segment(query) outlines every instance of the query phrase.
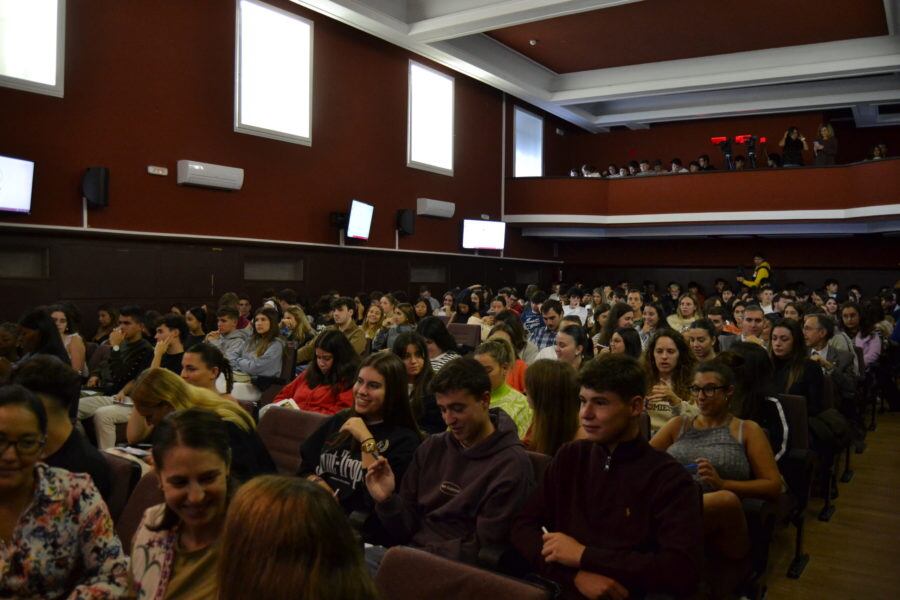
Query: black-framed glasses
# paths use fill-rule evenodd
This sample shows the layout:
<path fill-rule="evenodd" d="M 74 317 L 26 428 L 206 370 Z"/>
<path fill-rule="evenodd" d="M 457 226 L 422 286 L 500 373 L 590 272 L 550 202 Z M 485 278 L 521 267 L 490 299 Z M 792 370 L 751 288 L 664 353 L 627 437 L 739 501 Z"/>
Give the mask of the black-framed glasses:
<path fill-rule="evenodd" d="M 44 445 L 46 440 L 45 438 L 35 438 L 27 437 L 16 440 L 0 439 L 0 456 L 11 446 L 15 447 L 16 451 L 19 456 L 29 456 L 39 452 Z"/>
<path fill-rule="evenodd" d="M 701 393 L 705 396 L 711 396 L 715 395 L 718 391 L 727 389 L 728 386 L 723 385 L 717 386 L 712 385 L 708 385 L 703 387 L 694 386 L 690 386 L 688 389 L 691 394 L 695 396 L 701 395 Z"/>

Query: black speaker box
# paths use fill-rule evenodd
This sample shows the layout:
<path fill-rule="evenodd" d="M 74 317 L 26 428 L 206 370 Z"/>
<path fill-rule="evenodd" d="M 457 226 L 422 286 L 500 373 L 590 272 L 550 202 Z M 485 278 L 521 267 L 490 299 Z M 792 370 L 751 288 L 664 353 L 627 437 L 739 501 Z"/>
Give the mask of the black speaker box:
<path fill-rule="evenodd" d="M 89 208 L 100 208 L 108 206 L 109 202 L 108 194 L 109 178 L 109 169 L 105 167 L 90 167 L 86 171 L 82 179 L 82 196 Z"/>
<path fill-rule="evenodd" d="M 408 209 L 402 209 L 397 211 L 397 229 L 401 235 L 412 235 L 415 231 L 415 211 Z"/>

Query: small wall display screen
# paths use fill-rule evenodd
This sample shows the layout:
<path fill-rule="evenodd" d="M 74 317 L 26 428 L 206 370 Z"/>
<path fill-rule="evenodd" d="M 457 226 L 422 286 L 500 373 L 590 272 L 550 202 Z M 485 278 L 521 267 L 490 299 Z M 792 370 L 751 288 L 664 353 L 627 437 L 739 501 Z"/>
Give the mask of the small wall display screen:
<path fill-rule="evenodd" d="M 468 249 L 479 249 L 502 250 L 505 244 L 505 235 L 506 223 L 501 221 L 469 220 L 463 220 L 463 248 Z"/>
<path fill-rule="evenodd" d="M 374 211 L 374 206 L 357 200 L 352 200 L 349 215 L 347 230 L 347 236 L 355 239 L 368 240 Z"/>
<path fill-rule="evenodd" d="M 6 211 L 30 214 L 31 210 L 34 162 L 6 156 L 0 156 L 0 211 Z"/>

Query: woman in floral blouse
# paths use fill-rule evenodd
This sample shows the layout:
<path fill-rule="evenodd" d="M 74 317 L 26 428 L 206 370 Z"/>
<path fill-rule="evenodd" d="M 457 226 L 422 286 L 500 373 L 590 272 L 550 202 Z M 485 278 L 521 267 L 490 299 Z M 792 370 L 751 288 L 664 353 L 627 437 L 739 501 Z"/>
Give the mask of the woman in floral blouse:
<path fill-rule="evenodd" d="M 62 598 L 119 598 L 126 592 L 128 563 L 119 540 L 116 536 L 108 510 L 89 475 L 71 473 L 62 469 L 52 468 L 38 461 L 46 436 L 47 418 L 43 405 L 35 395 L 20 385 L 0 387 L 0 597 L 53 599 Z"/>
<path fill-rule="evenodd" d="M 166 503 L 147 509 L 133 541 L 131 569 L 132 592 L 138 599 L 171 600 L 179 599 L 214 600 L 217 596 L 215 565 L 219 554 L 219 542 L 232 485 L 230 475 L 231 449 L 224 423 L 215 413 L 197 407 L 169 414 L 156 428 L 154 435 L 153 457 Z"/>

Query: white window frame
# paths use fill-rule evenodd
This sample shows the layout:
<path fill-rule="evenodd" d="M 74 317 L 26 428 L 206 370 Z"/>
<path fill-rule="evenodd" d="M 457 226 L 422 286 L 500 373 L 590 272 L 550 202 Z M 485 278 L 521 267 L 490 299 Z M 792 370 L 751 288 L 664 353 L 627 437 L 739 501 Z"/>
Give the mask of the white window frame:
<path fill-rule="evenodd" d="M 407 106 L 408 110 L 407 127 L 407 166 L 413 168 L 449 176 L 454 176 L 455 130 L 455 78 L 447 74 L 410 59 L 408 65 L 408 101 Z M 450 81 L 451 87 L 450 110 L 450 141 L 451 145 L 450 154 L 451 165 L 449 169 L 439 166 L 412 160 L 412 115 L 413 99 L 412 70 L 414 66 L 431 72 Z"/>
<path fill-rule="evenodd" d="M 314 22 L 299 15 L 258 0 L 236 0 L 235 52 L 235 86 L 234 109 L 234 131 L 241 133 L 308 146 L 312 146 L 313 120 L 313 112 L 314 26 Z M 248 2 L 307 24 L 310 28 L 309 49 L 309 80 L 308 84 L 309 94 L 309 136 L 302 136 L 281 131 L 248 124 L 242 122 L 241 111 L 241 6 L 242 2 Z"/>
<path fill-rule="evenodd" d="M 544 177 L 544 172 L 543 148 L 544 118 L 518 106 L 514 106 L 513 122 L 514 126 L 513 163 L 513 169 L 514 177 Z M 539 120 L 541 125 L 540 129 L 541 133 L 540 138 L 541 153 L 540 162 L 540 174 L 536 175 L 526 175 L 518 176 L 516 168 L 516 163 L 518 152 L 518 129 L 515 125 L 516 121 L 516 113 L 521 113 Z"/>
<path fill-rule="evenodd" d="M 0 86 L 34 93 L 38 93 L 61 98 L 64 98 L 65 51 L 66 0 L 57 0 L 56 63 L 56 81 L 54 85 L 2 75 L 0 75 Z"/>

